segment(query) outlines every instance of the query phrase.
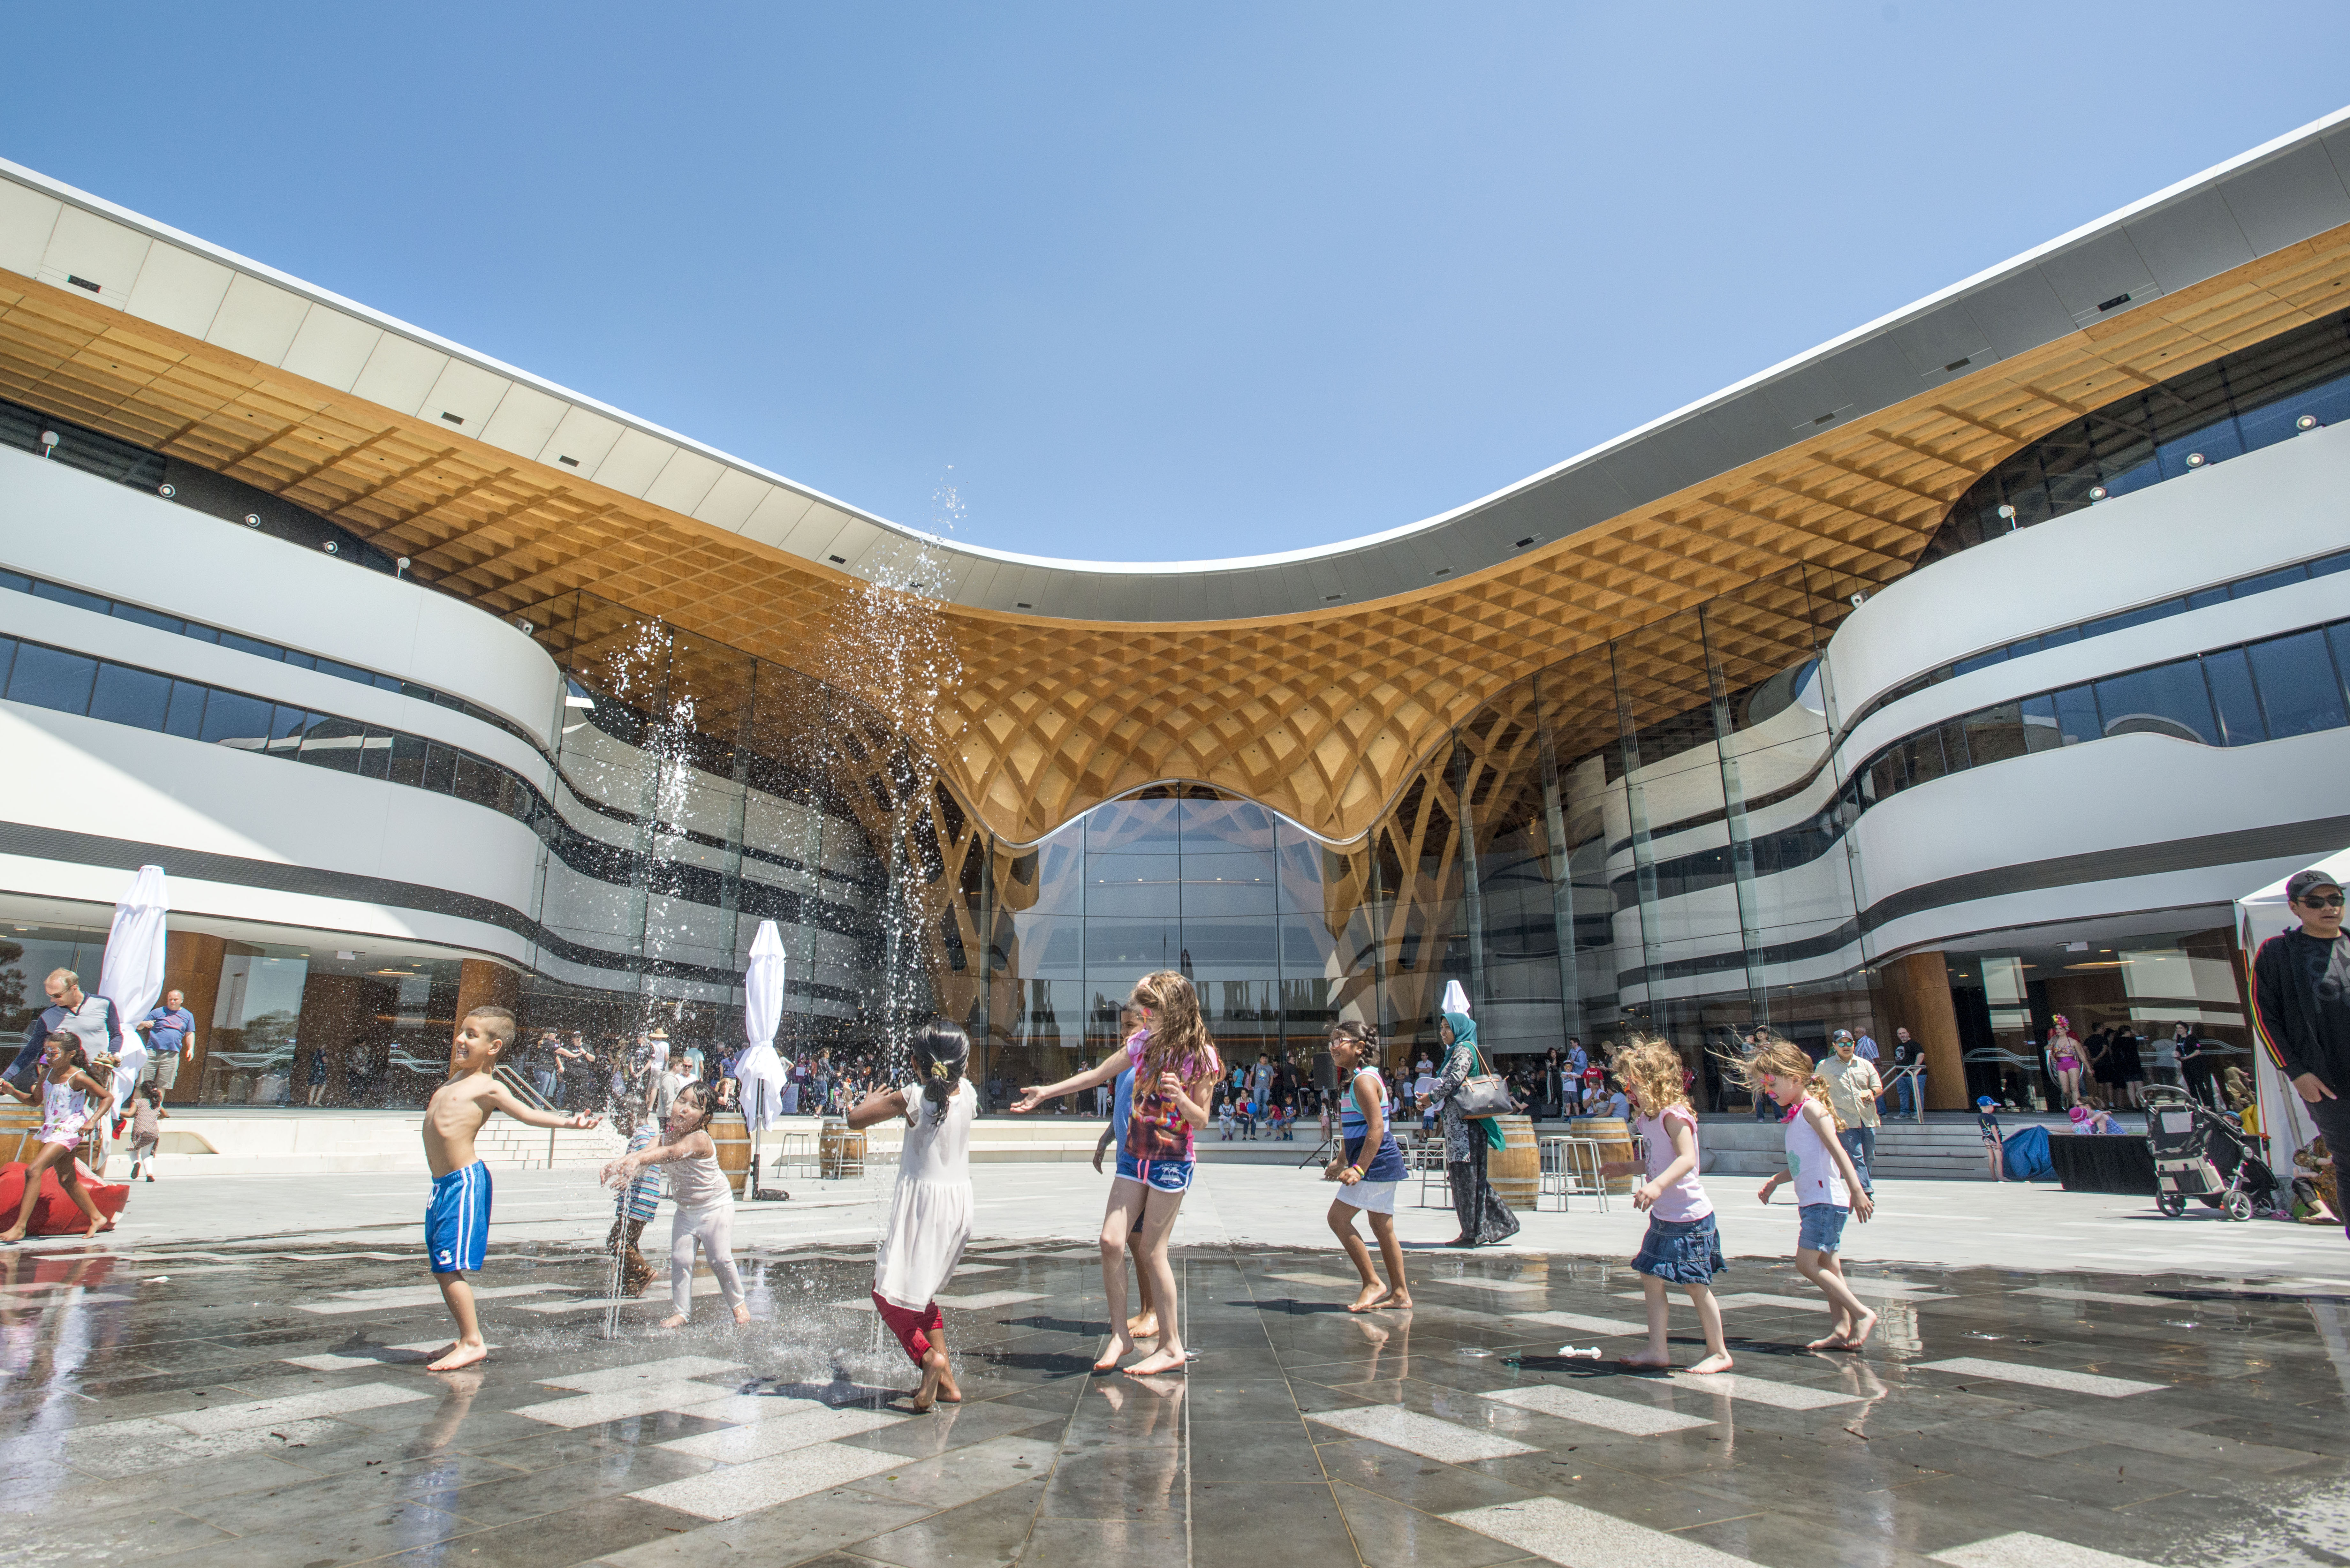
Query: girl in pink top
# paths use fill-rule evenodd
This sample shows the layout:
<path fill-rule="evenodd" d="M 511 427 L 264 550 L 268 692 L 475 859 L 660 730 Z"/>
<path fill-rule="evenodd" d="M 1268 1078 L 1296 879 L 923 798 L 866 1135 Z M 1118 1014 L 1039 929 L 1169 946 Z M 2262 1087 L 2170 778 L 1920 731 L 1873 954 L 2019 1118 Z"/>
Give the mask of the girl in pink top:
<path fill-rule="evenodd" d="M 1180 1333 L 1174 1278 L 1167 1252 L 1171 1228 L 1193 1174 L 1196 1131 L 1209 1121 L 1209 1100 L 1223 1069 L 1202 1019 L 1191 981 L 1175 971 L 1147 973 L 1136 983 L 1128 1003 L 1142 1025 L 1099 1065 L 1054 1085 L 1027 1087 L 1012 1110 L 1025 1115 L 1054 1097 L 1111 1083 L 1132 1068 L 1131 1113 L 1099 1240 L 1111 1340 L 1093 1367 L 1097 1374 L 1118 1369 L 1139 1376 L 1183 1370 L 1188 1358 Z M 1137 1348 L 1126 1317 L 1126 1267 L 1128 1244 L 1139 1233 L 1139 1272 L 1147 1272 L 1158 1314 L 1158 1343 L 1150 1355 L 1120 1368 L 1118 1363 Z"/>
<path fill-rule="evenodd" d="M 1631 1266 L 1643 1275 L 1649 1338 L 1647 1351 L 1621 1357 L 1625 1365 L 1645 1367 L 1669 1366 L 1668 1283 L 1681 1285 L 1697 1314 L 1709 1353 L 1689 1369 L 1699 1374 L 1721 1373 L 1732 1366 L 1711 1281 L 1726 1267 L 1713 1210 L 1699 1179 L 1695 1115 L 1687 1097 L 1688 1078 L 1679 1053 L 1662 1040 L 1642 1036 L 1613 1055 L 1612 1068 L 1635 1105 L 1637 1130 L 1644 1138 L 1644 1160 L 1608 1161 L 1602 1168 L 1607 1177 L 1643 1174 L 1648 1179 L 1632 1194 L 1635 1207 L 1650 1214 L 1648 1231 Z"/>

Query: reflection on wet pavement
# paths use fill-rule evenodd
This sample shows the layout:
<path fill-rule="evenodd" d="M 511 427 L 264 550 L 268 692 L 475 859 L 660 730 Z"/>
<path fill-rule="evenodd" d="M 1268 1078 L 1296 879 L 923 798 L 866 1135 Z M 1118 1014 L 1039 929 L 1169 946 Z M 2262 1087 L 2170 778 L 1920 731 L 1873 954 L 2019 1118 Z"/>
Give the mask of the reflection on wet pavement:
<path fill-rule="evenodd" d="M 1734 1375 L 1641 1374 L 1563 1354 L 1562 1337 L 1629 1350 L 1626 1270 L 1581 1260 L 1414 1254 L 1416 1311 L 1353 1316 L 1339 1308 L 1353 1288 L 1328 1254 L 1199 1250 L 1178 1259 L 1194 1360 L 1188 1377 L 1087 1376 L 1102 1335 L 1098 1274 L 1083 1250 L 1005 1242 L 974 1248 L 970 1285 L 941 1298 L 967 1402 L 916 1416 L 905 1399 L 915 1375 L 868 1310 L 867 1261 L 846 1249 L 742 1256 L 755 1324 L 657 1331 L 667 1294 L 626 1307 L 618 1335 L 560 1306 L 601 1299 L 601 1256 L 546 1244 L 496 1251 L 480 1280 L 494 1355 L 486 1366 L 435 1376 L 420 1365 L 447 1342 L 437 1295 L 414 1259 L 381 1251 L 75 1251 L 0 1253 L 0 1350 L 7 1378 L 0 1561 L 308 1568 L 360 1561 L 546 1568 L 592 1563 L 1114 1563 L 1642 1564 L 2314 1564 L 2350 1553 L 2350 1359 L 2339 1284 L 1885 1267 L 1854 1282 L 1886 1315 L 1866 1356 L 1803 1352 L 1823 1315 L 1792 1270 L 1742 1260 L 1730 1318 Z"/>

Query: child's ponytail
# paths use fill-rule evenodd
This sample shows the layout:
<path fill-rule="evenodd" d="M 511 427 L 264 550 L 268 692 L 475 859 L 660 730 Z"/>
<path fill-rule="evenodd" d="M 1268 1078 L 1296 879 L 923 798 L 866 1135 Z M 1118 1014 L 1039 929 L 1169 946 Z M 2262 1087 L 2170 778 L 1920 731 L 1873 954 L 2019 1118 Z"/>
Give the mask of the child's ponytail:
<path fill-rule="evenodd" d="M 930 1107 L 930 1119 L 933 1127 L 943 1123 L 949 1103 L 966 1071 L 970 1049 L 969 1037 L 962 1028 L 946 1020 L 934 1018 L 917 1033 L 910 1044 L 910 1054 L 920 1078 L 922 1096 Z"/>

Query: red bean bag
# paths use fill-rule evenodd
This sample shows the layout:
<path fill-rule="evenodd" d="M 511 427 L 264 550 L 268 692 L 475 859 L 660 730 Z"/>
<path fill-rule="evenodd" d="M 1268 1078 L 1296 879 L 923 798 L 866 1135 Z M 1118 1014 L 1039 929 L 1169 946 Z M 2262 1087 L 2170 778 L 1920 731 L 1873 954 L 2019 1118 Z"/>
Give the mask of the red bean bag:
<path fill-rule="evenodd" d="M 34 1235 L 80 1234 L 88 1221 L 50 1168 L 42 1171 L 39 1191 L 27 1232 Z M 26 1168 L 20 1161 L 0 1166 L 0 1229 L 11 1224 L 24 1196 Z M 83 1183 L 101 1215 L 109 1220 L 119 1219 L 128 1199 L 128 1184 L 103 1182 L 84 1175 Z"/>

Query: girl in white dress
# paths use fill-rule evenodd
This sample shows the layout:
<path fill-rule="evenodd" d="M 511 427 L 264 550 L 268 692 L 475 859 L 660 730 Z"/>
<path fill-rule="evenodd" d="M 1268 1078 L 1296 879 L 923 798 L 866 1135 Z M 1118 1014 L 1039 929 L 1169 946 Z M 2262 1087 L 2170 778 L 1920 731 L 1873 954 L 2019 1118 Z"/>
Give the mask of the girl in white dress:
<path fill-rule="evenodd" d="M 971 1130 L 977 1108 L 977 1090 L 964 1079 L 970 1046 L 966 1033 L 950 1022 L 935 1019 L 919 1032 L 910 1045 L 917 1082 L 869 1094 L 847 1114 L 849 1127 L 860 1129 L 899 1116 L 907 1121 L 887 1231 L 877 1251 L 873 1299 L 879 1313 L 923 1375 L 912 1408 L 927 1412 L 937 1400 L 960 1404 L 962 1396 L 951 1375 L 936 1295 L 957 1267 L 971 1233 L 973 1201 L 969 1169 Z"/>

